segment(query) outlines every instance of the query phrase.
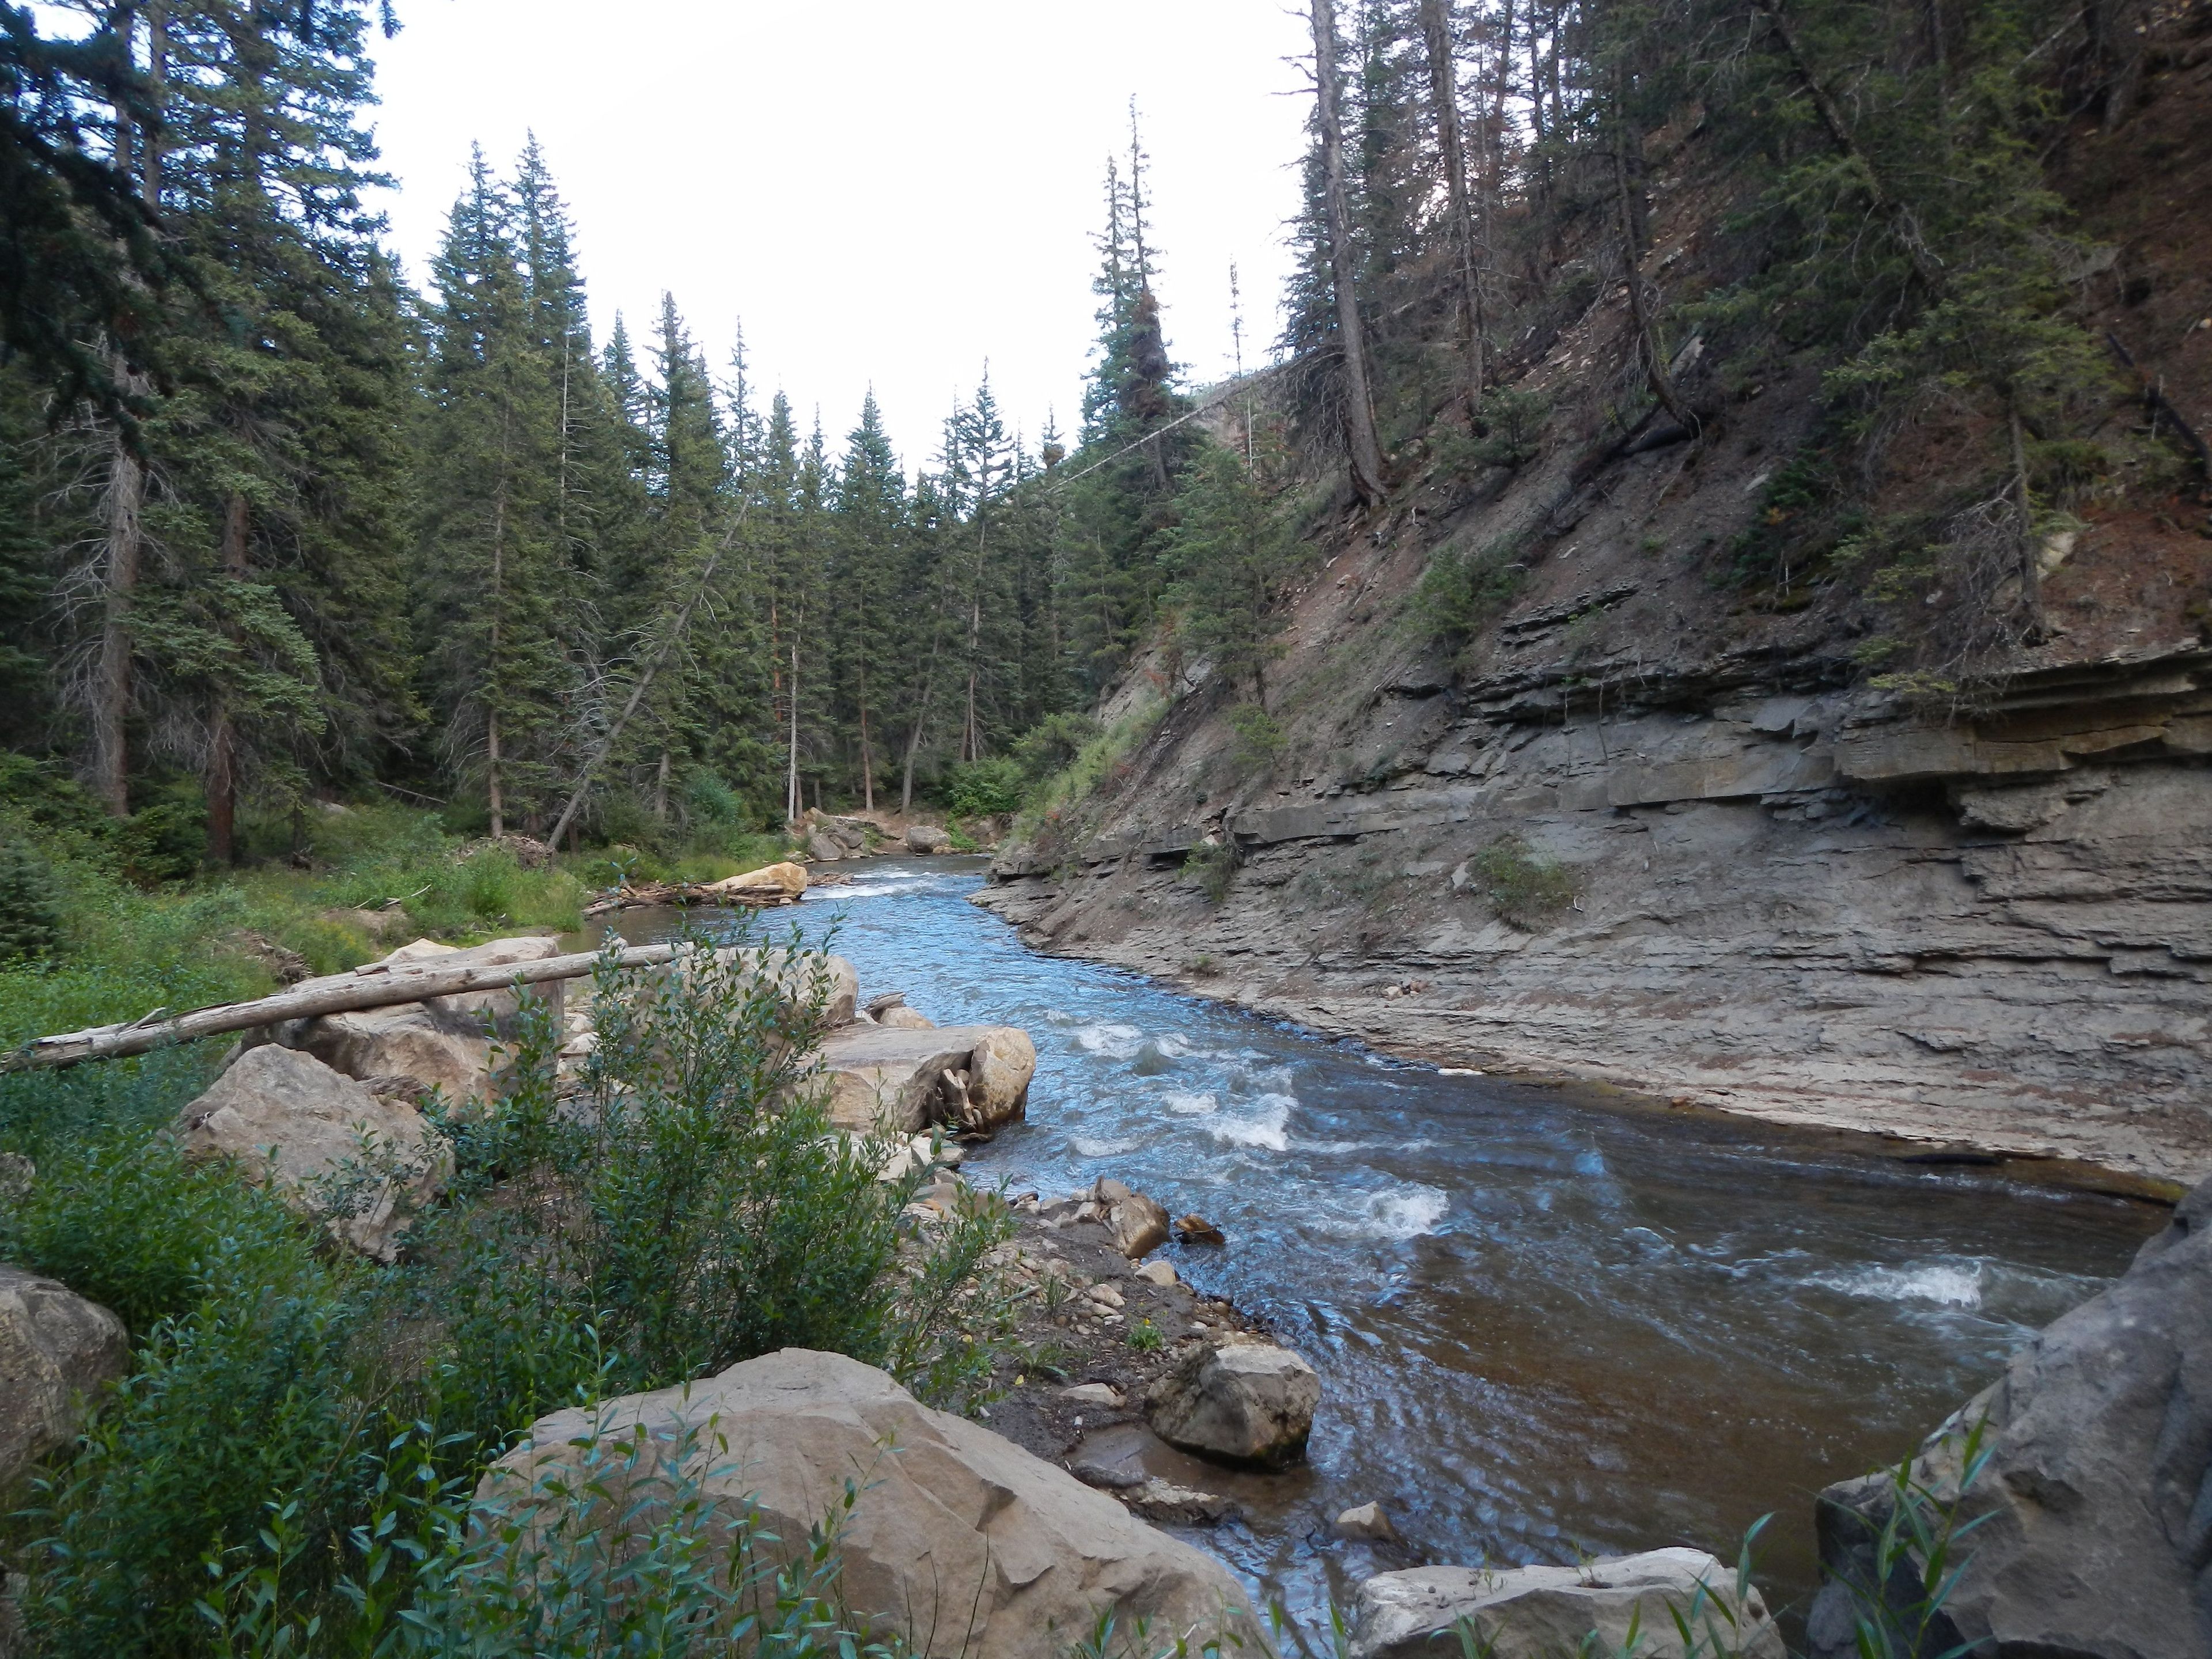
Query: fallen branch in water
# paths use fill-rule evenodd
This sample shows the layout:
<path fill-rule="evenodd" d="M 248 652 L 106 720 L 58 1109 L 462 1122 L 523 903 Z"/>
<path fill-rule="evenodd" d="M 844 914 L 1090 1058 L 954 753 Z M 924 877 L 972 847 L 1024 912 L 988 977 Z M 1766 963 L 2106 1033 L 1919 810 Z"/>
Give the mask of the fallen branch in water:
<path fill-rule="evenodd" d="M 248 1030 L 291 1020 L 410 1003 L 454 994 L 580 977 L 591 972 L 599 953 L 588 951 L 518 963 L 438 967 L 434 962 L 393 968 L 373 963 L 345 975 L 315 980 L 265 998 L 216 1006 L 157 1020 L 162 1009 L 133 1022 L 39 1038 L 0 1056 L 0 1073 L 58 1068 L 92 1060 L 127 1056 L 210 1036 Z M 617 957 L 619 965 L 631 968 L 665 964 L 682 946 L 667 944 L 627 947 Z"/>

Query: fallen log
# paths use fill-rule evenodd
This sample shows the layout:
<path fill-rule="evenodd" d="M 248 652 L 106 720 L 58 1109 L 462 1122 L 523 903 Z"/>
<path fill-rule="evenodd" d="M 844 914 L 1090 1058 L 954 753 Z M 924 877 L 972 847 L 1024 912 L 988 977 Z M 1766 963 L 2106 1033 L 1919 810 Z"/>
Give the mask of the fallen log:
<path fill-rule="evenodd" d="M 775 908 L 799 902 L 799 896 L 775 888 L 730 889 L 710 884 L 650 884 L 641 886 L 627 886 L 583 907 L 580 915 L 587 919 L 632 908 L 686 904 L 742 905 L 756 908 Z"/>
<path fill-rule="evenodd" d="M 593 951 L 517 963 L 439 968 L 434 962 L 397 967 L 372 963 L 346 975 L 312 981 L 266 998 L 212 1006 L 167 1018 L 160 1009 L 137 1021 L 39 1038 L 0 1055 L 0 1073 L 52 1069 L 93 1060 L 127 1056 L 195 1039 L 300 1019 L 416 1002 L 460 994 L 580 977 L 591 972 L 600 954 Z M 683 945 L 666 944 L 624 948 L 617 959 L 623 968 L 669 963 Z"/>

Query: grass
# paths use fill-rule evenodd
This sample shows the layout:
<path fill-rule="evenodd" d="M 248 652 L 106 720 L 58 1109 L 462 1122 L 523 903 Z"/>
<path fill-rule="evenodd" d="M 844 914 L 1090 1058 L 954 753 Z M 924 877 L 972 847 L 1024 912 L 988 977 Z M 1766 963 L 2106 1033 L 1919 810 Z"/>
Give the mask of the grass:
<path fill-rule="evenodd" d="M 1031 841 L 1040 830 L 1082 804 L 1109 775 L 1116 764 L 1149 737 L 1166 714 L 1169 705 L 1164 698 L 1149 697 L 1106 731 L 1084 742 L 1070 763 L 1032 792 L 1013 826 L 1012 839 L 1021 842 Z"/>
<path fill-rule="evenodd" d="M 1558 861 L 1534 851 L 1523 837 L 1509 832 L 1491 842 L 1468 860 L 1472 890 L 1503 920 L 1524 932 L 1540 931 L 1571 904 L 1576 895 L 1571 874 Z"/>

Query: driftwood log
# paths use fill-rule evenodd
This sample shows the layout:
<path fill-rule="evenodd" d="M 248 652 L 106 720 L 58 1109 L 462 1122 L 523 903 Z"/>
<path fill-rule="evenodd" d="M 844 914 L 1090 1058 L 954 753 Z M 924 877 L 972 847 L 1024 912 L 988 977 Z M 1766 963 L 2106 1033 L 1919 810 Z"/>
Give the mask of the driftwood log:
<path fill-rule="evenodd" d="M 0 1073 L 59 1068 L 86 1060 L 127 1056 L 198 1038 L 275 1024 L 284 1021 L 405 1004 L 460 994 L 580 977 L 591 971 L 599 955 L 594 951 L 510 964 L 437 967 L 435 960 L 396 967 L 374 963 L 343 975 L 309 981 L 268 997 L 213 1006 L 166 1018 L 162 1009 L 134 1022 L 42 1037 L 0 1055 Z M 617 959 L 623 968 L 669 963 L 684 945 L 664 944 L 625 948 Z"/>
<path fill-rule="evenodd" d="M 774 887 L 740 889 L 715 884 L 646 884 L 634 886 L 628 885 L 584 905 L 580 915 L 587 919 L 631 908 L 687 904 L 715 905 L 742 905 L 757 908 L 774 908 L 800 902 L 800 896 Z"/>

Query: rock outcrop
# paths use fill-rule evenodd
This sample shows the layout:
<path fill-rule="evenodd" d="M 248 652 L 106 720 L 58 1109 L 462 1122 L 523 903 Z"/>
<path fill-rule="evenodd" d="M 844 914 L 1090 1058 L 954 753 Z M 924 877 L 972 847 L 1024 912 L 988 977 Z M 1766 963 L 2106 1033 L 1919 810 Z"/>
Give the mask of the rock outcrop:
<path fill-rule="evenodd" d="M 1922 1511 L 1936 1525 L 1947 1511 L 1973 1531 L 1959 1544 L 1963 1566 L 1932 1634 L 1934 1649 L 1966 1644 L 1990 1659 L 2179 1659 L 2212 1652 L 2212 1181 L 2196 1188 L 2120 1280 L 2049 1326 L 2015 1354 L 2001 1379 L 1954 1414 L 1927 1442 L 1910 1469 Z M 1856 1652 L 1855 1625 L 1884 1598 L 1909 1622 L 1917 1601 L 1916 1560 L 1893 1561 L 1887 1586 L 1877 1587 L 1877 1538 L 1899 1498 L 1893 1474 L 1877 1474 L 1827 1488 L 1817 1511 L 1823 1565 L 1829 1576 L 1808 1621 L 1816 1659 L 1840 1659 Z"/>
<path fill-rule="evenodd" d="M 289 1204 L 305 1213 L 324 1217 L 334 1237 L 373 1257 L 391 1261 L 411 1213 L 439 1191 L 444 1176 L 442 1152 L 431 1144 L 422 1115 L 404 1101 L 376 1094 L 305 1052 L 265 1043 L 245 1052 L 176 1121 L 175 1131 L 188 1158 L 231 1158 L 249 1181 L 271 1183 Z"/>
<path fill-rule="evenodd" d="M 1638 1659 L 1688 1659 L 1674 1614 L 1678 1613 L 1689 1623 L 1700 1655 L 1723 1651 L 1747 1659 L 1786 1659 L 1784 1643 L 1755 1587 L 1737 1601 L 1735 1572 L 1705 1552 L 1679 1547 L 1591 1560 L 1578 1567 L 1533 1566 L 1499 1571 L 1442 1566 L 1384 1573 L 1365 1582 L 1358 1593 L 1350 1653 L 1353 1659 L 1431 1659 L 1460 1650 L 1451 1627 L 1467 1619 L 1492 1659 L 1553 1659 L 1585 1651 L 1584 1640 L 1595 1632 L 1599 1653 L 1624 1650 L 1632 1621 L 1638 1630 Z"/>
<path fill-rule="evenodd" d="M 1201 1343 L 1155 1384 L 1146 1398 L 1147 1417 L 1160 1437 L 1185 1450 L 1232 1463 L 1279 1467 L 1303 1456 L 1322 1391 L 1317 1373 L 1301 1356 L 1274 1345 L 1253 1342 L 1224 1345 Z"/>
<path fill-rule="evenodd" d="M 1134 1519 L 1121 1504 L 980 1425 L 921 1406 L 884 1373 L 841 1356 L 787 1348 L 690 1385 L 556 1413 L 533 1425 L 527 1443 L 494 1466 L 478 1495 L 516 1516 L 556 1481 L 574 1479 L 588 1455 L 578 1443 L 597 1434 L 611 1509 L 678 1455 L 698 1485 L 719 1541 L 750 1506 L 780 1543 L 756 1547 L 800 1554 L 810 1528 L 837 1516 L 850 1483 L 858 1493 L 841 1536 L 842 1596 L 852 1611 L 881 1632 L 934 1637 L 931 1650 L 997 1659 L 1060 1654 L 1087 1634 L 1098 1612 L 1111 1607 L 1123 1632 L 1146 1620 L 1155 1633 L 1207 1635 L 1233 1626 L 1249 1642 L 1258 1632 L 1244 1594 L 1218 1562 Z M 628 1440 L 641 1446 L 634 1462 L 608 1448 Z"/>
<path fill-rule="evenodd" d="M 69 1444 L 80 1427 L 84 1401 L 125 1374 L 129 1364 L 130 1340 L 122 1320 L 108 1310 L 78 1296 L 57 1281 L 12 1267 L 0 1265 L 0 1498 L 4 1498 L 31 1463 Z"/>
<path fill-rule="evenodd" d="M 985 1133 L 1021 1115 L 1036 1063 L 1034 1047 L 1025 1034 L 1013 1028 L 972 1026 L 908 1028 L 857 1023 L 829 1032 L 820 1055 L 828 1079 L 831 1121 L 840 1128 L 862 1132 L 880 1124 L 909 1135 L 938 1123 Z"/>

